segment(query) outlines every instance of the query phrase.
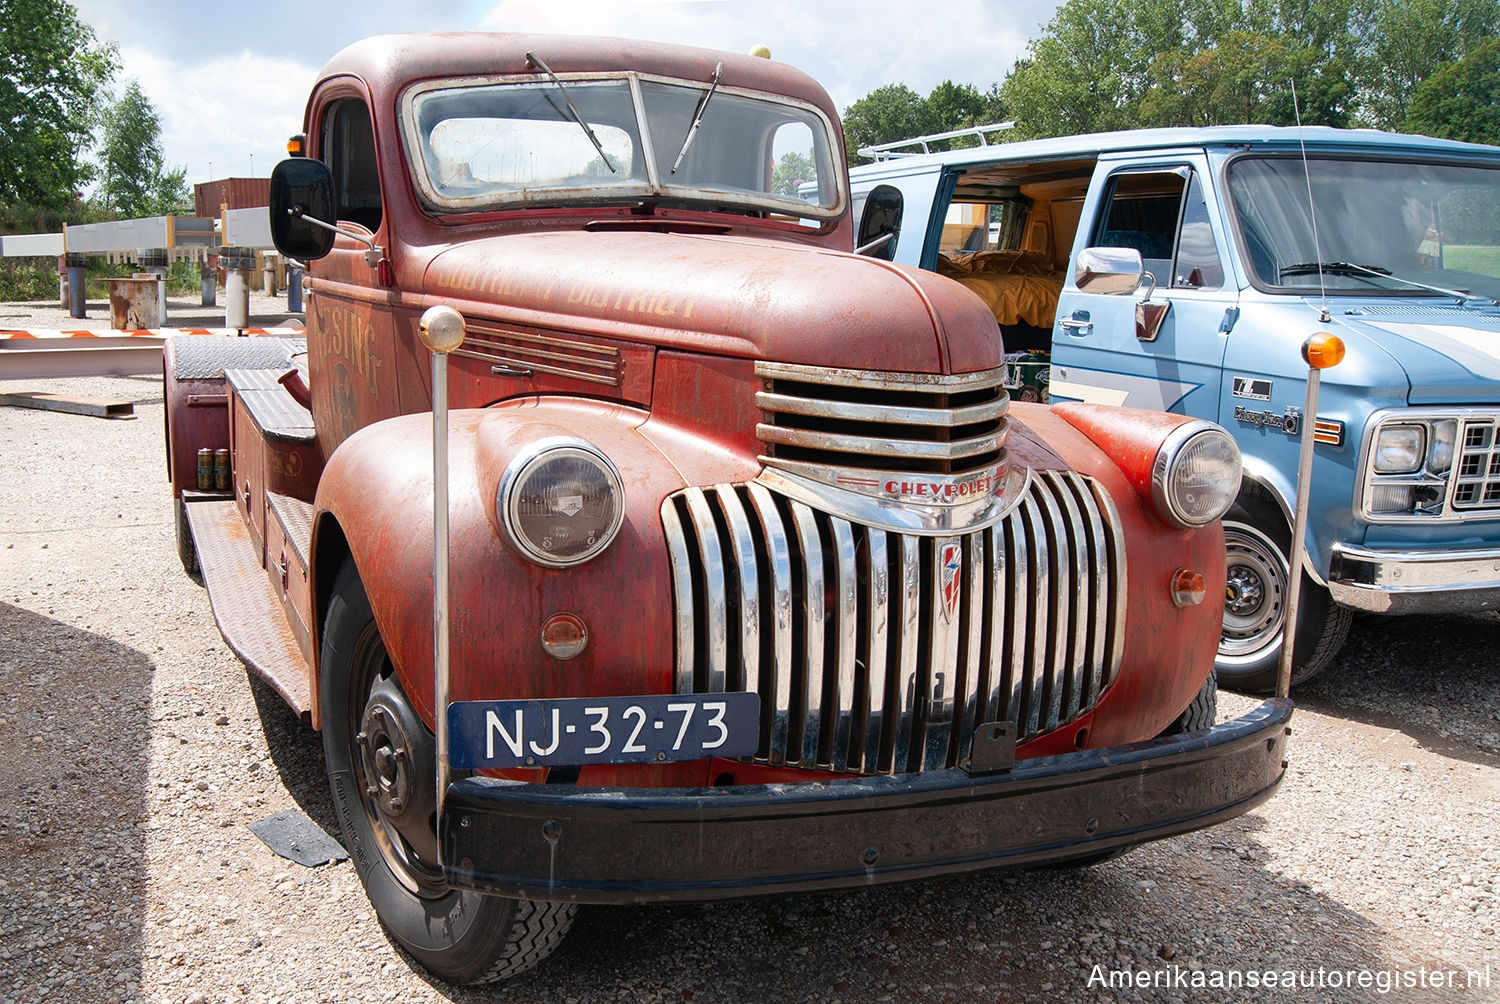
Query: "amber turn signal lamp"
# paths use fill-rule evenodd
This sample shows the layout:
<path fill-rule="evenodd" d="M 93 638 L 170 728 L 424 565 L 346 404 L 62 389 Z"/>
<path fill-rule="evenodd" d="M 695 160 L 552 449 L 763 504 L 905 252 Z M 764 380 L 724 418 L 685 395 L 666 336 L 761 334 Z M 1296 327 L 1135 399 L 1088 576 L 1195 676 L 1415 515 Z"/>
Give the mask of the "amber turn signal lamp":
<path fill-rule="evenodd" d="M 287 141 L 286 148 L 288 155 L 294 157 L 304 156 L 305 135 L 300 133 L 292 136 Z"/>
<path fill-rule="evenodd" d="M 1180 568 L 1172 576 L 1171 594 L 1174 604 L 1180 608 L 1184 608 L 1201 604 L 1206 597 L 1206 583 L 1203 574 Z"/>
<path fill-rule="evenodd" d="M 1309 338 L 1303 345 L 1303 357 L 1310 367 L 1318 369 L 1332 368 L 1340 364 L 1344 358 L 1346 349 L 1344 344 L 1340 338 L 1330 332 L 1318 332 Z"/>
<path fill-rule="evenodd" d="M 579 617 L 570 613 L 560 612 L 552 615 L 544 622 L 541 633 L 541 642 L 544 649 L 548 654 L 560 660 L 570 659 L 581 653 L 587 645 L 588 637 L 587 627 Z"/>

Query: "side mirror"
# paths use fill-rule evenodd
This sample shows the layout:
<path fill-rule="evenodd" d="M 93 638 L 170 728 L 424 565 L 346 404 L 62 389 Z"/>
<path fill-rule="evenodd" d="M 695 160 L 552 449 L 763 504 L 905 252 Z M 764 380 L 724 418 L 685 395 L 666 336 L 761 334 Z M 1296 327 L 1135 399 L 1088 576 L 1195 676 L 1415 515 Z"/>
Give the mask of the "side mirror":
<path fill-rule="evenodd" d="M 878 185 L 870 191 L 864 204 L 858 229 L 854 253 L 888 261 L 893 261 L 903 213 L 903 199 L 900 191 L 891 185 Z"/>
<path fill-rule="evenodd" d="M 1145 272 L 1142 256 L 1136 249 L 1091 247 L 1082 250 L 1078 255 L 1074 271 L 1074 280 L 1080 291 L 1105 295 L 1127 295 L 1135 292 Z"/>
<path fill-rule="evenodd" d="M 332 250 L 335 234 L 330 225 L 336 216 L 332 176 L 326 164 L 320 160 L 298 157 L 281 161 L 274 169 L 270 180 L 269 220 L 272 239 L 278 251 L 291 258 L 303 261 L 319 260 Z"/>

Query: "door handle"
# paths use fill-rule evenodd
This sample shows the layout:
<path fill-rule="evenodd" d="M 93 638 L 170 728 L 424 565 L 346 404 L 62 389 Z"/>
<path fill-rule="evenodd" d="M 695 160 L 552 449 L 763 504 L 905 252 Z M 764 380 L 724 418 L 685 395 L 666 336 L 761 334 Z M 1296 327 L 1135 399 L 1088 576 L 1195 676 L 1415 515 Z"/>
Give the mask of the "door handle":
<path fill-rule="evenodd" d="M 1063 318 L 1060 322 L 1060 327 L 1073 332 L 1082 333 L 1092 328 L 1092 323 L 1089 313 L 1085 311 L 1077 311 L 1070 317 Z"/>

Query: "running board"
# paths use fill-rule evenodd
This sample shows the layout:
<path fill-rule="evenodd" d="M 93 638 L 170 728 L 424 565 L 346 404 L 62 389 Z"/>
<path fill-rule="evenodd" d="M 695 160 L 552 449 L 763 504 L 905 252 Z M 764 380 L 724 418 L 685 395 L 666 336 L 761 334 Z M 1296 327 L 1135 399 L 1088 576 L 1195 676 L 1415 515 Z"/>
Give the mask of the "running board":
<path fill-rule="evenodd" d="M 284 616 L 282 604 L 264 568 L 256 560 L 257 546 L 232 500 L 188 502 L 185 509 L 197 549 L 202 577 L 208 591 L 214 616 L 226 644 L 254 672 L 265 680 L 306 722 L 311 722 L 310 670 L 297 638 Z"/>

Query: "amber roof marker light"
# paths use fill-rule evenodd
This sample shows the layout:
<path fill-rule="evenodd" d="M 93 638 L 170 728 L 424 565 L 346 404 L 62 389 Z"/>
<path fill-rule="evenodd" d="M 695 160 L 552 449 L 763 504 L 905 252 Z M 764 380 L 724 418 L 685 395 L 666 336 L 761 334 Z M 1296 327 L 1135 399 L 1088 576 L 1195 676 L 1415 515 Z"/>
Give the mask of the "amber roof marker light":
<path fill-rule="evenodd" d="M 1344 341 L 1328 331 L 1318 331 L 1308 338 L 1301 348 L 1302 355 L 1309 368 L 1304 406 L 1304 418 L 1299 430 L 1301 438 L 1293 525 L 1288 558 L 1287 597 L 1276 696 L 1286 699 L 1289 695 L 1303 564 L 1306 550 L 1306 533 L 1314 439 L 1312 432 L 1316 420 L 1321 371 L 1340 365 L 1346 354 Z"/>

